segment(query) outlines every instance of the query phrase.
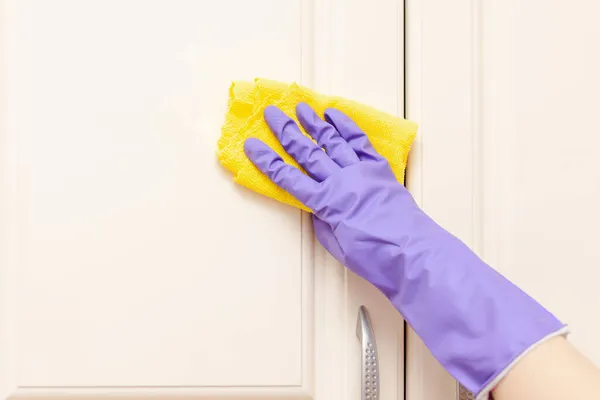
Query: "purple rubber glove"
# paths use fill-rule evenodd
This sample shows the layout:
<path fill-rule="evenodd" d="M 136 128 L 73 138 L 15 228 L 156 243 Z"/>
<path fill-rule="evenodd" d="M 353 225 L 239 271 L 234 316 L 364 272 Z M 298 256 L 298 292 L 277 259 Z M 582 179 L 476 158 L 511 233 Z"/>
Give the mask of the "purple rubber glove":
<path fill-rule="evenodd" d="M 302 134 L 294 121 L 273 105 L 265 110 L 265 119 L 285 149 L 307 172 L 310 176 L 287 164 L 264 143 L 256 139 L 248 139 L 245 144 L 245 151 L 250 160 L 272 180 L 312 210 L 316 235 L 319 241 L 335 258 L 383 292 L 449 373 L 468 389 L 483 398 L 524 353 L 543 340 L 566 332 L 564 325 L 539 304 L 482 261 L 463 243 L 439 226 L 419 208 L 407 190 L 396 179 L 386 160 L 375 151 L 367 137 L 349 117 L 334 109 L 326 110 L 324 122 L 307 104 L 298 104 L 297 116 L 304 128 L 317 142 L 318 146 Z"/>

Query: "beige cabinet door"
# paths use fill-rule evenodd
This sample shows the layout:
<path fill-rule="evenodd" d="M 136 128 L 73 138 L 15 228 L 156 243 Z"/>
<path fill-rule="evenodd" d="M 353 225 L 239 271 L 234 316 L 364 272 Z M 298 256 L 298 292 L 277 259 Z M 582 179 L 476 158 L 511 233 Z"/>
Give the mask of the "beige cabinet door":
<path fill-rule="evenodd" d="M 368 7 L 358 2 L 299 0 L 212 1 L 168 0 L 0 0 L 0 398 L 98 398 L 358 399 L 360 395 L 360 351 L 355 329 L 359 305 L 365 304 L 370 312 L 379 348 L 382 398 L 403 399 L 403 321 L 379 293 L 333 261 L 314 241 L 309 216 L 235 186 L 216 160 L 215 152 L 231 80 L 259 77 L 299 82 L 322 91 L 348 96 L 400 115 L 403 109 L 403 1 L 379 1 Z"/>
<path fill-rule="evenodd" d="M 570 340 L 600 366 L 600 319 L 597 309 L 600 304 L 600 254 L 597 250 L 600 239 L 600 160 L 598 153 L 600 138 L 597 117 L 598 96 L 600 92 L 599 3 L 591 1 L 478 1 L 408 0 L 407 5 L 407 115 L 421 124 L 421 130 L 412 160 L 409 185 L 427 212 L 470 245 L 490 264 L 533 296 L 572 328 Z M 429 354 L 413 333 L 409 331 L 407 353 L 407 400 L 448 400 L 457 398 L 456 385 Z"/>

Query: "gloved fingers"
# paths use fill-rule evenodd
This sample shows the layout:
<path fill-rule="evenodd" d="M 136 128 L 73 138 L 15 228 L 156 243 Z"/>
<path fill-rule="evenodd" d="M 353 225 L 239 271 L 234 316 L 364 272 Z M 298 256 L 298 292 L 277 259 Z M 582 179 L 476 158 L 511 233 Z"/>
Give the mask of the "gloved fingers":
<path fill-rule="evenodd" d="M 244 149 L 245 153 L 252 163 L 263 173 L 277 185 L 289 193 L 306 206 L 311 208 L 310 201 L 319 188 L 319 184 L 298 169 L 284 162 L 282 158 L 266 144 L 258 139 L 250 138 L 244 142 Z"/>
<path fill-rule="evenodd" d="M 382 158 L 373 147 L 365 133 L 350 118 L 340 111 L 332 108 L 325 110 L 325 120 L 334 126 L 342 138 L 346 140 L 351 147 L 362 161 L 380 161 Z"/>
<path fill-rule="evenodd" d="M 299 128 L 293 120 L 275 106 L 268 106 L 264 112 L 266 122 L 277 137 L 286 151 L 315 179 L 320 182 L 339 170 L 340 168 L 322 149 L 301 132 Z"/>
<path fill-rule="evenodd" d="M 296 108 L 296 112 L 298 119 L 308 134 L 309 134 L 316 140 L 319 145 L 325 149 L 332 160 L 336 162 L 339 166 L 344 167 L 354 164 L 360 161 L 357 155 L 347 142 L 343 139 L 332 125 L 320 118 L 308 104 L 304 103 L 299 103 Z"/>

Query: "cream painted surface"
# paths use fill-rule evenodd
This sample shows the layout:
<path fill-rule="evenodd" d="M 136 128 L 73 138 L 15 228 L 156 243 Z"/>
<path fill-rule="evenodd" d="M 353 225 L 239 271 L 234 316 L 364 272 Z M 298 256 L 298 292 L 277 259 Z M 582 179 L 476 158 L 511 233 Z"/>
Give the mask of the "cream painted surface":
<path fill-rule="evenodd" d="M 16 292 L 17 378 L 18 386 L 95 386 L 248 385 L 301 384 L 301 259 L 299 213 L 237 190 L 214 160 L 215 143 L 226 104 L 228 79 L 262 74 L 290 80 L 300 78 L 300 49 L 290 44 L 300 42 L 299 9 L 279 2 L 262 2 L 280 18 L 245 18 L 255 7 L 239 1 L 239 15 L 219 6 L 210 12 L 197 1 L 167 2 L 143 2 L 15 1 L 8 47 L 8 127 L 14 135 L 17 164 L 16 265 L 13 284 Z M 288 49 L 283 57 L 268 54 L 270 48 Z M 233 26 L 245 35 L 228 34 Z M 218 46 L 207 39 L 219 36 Z M 254 50 L 266 56 L 253 58 Z M 238 60 L 245 59 L 243 70 Z"/>
<path fill-rule="evenodd" d="M 483 129 L 486 134 L 482 143 L 483 156 L 488 160 L 483 177 L 485 182 L 498 182 L 485 186 L 486 205 L 483 250 L 490 262 L 501 266 L 505 273 L 552 310 L 572 328 L 571 341 L 600 366 L 600 315 L 592 311 L 600 302 L 597 284 L 600 279 L 600 254 L 597 250 L 600 237 L 600 160 L 597 149 L 600 145 L 600 129 L 597 123 L 598 95 L 600 91 L 600 52 L 597 45 L 600 41 L 600 28 L 595 17 L 600 14 L 600 4 L 581 0 L 569 2 L 568 6 L 556 2 L 549 7 L 546 2 L 537 0 L 516 6 L 489 7 L 484 15 L 486 27 L 484 41 L 488 41 L 493 51 L 485 56 L 486 88 L 483 99 L 484 107 Z M 537 29 L 530 29 L 533 21 Z"/>
<path fill-rule="evenodd" d="M 403 10 L 401 0 L 380 0 L 365 10 L 361 1 L 282 1 L 274 0 L 207 2 L 193 0 L 151 1 L 1 0 L 0 5 L 0 137 L 1 141 L 0 332 L 0 398 L 31 398 L 175 398 L 359 398 L 360 365 L 355 326 L 359 304 L 366 304 L 371 313 L 380 351 L 382 398 L 403 399 L 403 321 L 379 293 L 333 261 L 314 241 L 307 216 L 235 186 L 214 156 L 230 80 L 259 76 L 288 81 L 296 80 L 326 92 L 346 95 L 398 114 L 403 111 Z M 358 25 L 370 33 L 369 40 L 355 29 Z"/>
<path fill-rule="evenodd" d="M 421 123 L 421 134 L 411 161 L 409 186 L 427 212 L 470 245 L 488 262 L 551 310 L 572 328 L 571 341 L 596 363 L 600 365 L 600 318 L 595 310 L 600 303 L 597 285 L 600 275 L 600 256 L 597 251 L 600 221 L 600 159 L 597 155 L 600 139 L 596 119 L 600 78 L 599 28 L 596 17 L 600 12 L 600 3 L 583 0 L 569 2 L 527 1 L 478 1 L 408 0 L 407 8 L 407 116 Z M 407 362 L 407 400 L 448 400 L 456 398 L 456 385 L 424 348 L 412 331 L 408 333 Z"/>

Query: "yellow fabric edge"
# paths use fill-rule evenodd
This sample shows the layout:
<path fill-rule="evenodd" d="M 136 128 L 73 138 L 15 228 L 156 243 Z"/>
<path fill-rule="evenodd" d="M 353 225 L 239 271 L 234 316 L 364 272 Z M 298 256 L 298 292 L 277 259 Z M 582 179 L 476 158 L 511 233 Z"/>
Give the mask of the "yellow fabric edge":
<path fill-rule="evenodd" d="M 306 102 L 322 117 L 326 108 L 336 108 L 350 116 L 367 134 L 376 150 L 387 159 L 399 182 L 403 183 L 408 155 L 417 132 L 417 127 L 415 123 L 342 97 L 321 95 L 296 83 L 287 84 L 267 79 L 256 78 L 254 82 L 242 81 L 233 81 L 229 89 L 229 100 L 220 139 L 217 144 L 217 156 L 221 164 L 233 173 L 235 182 L 266 196 L 309 212 L 311 211 L 282 189 L 278 187 L 259 171 L 246 157 L 243 150 L 243 142 L 250 137 L 257 137 L 265 142 L 287 162 L 297 167 L 300 167 L 284 150 L 264 121 L 262 113 L 265 107 L 269 105 L 277 106 L 298 123 L 295 114 L 295 106 L 300 102 Z"/>

